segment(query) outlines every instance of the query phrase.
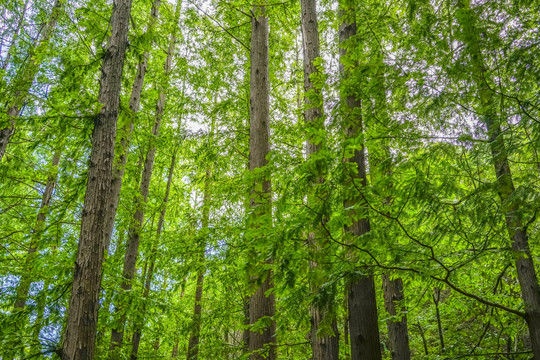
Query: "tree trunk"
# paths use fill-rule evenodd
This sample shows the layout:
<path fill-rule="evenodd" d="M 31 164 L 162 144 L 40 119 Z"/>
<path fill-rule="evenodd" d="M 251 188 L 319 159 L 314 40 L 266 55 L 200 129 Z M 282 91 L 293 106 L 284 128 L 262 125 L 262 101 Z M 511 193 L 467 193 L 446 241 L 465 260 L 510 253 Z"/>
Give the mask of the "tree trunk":
<path fill-rule="evenodd" d="M 304 99 L 306 106 L 304 114 L 304 120 L 308 125 L 317 129 L 324 129 L 322 106 L 317 106 L 310 96 L 322 96 L 320 89 L 315 87 L 311 76 L 318 73 L 315 63 L 316 59 L 320 57 L 320 47 L 316 6 L 316 0 L 301 0 L 301 18 L 303 45 L 304 87 L 305 95 Z M 339 346 L 337 326 L 337 320 L 331 308 L 335 294 L 330 294 L 332 298 L 324 304 L 312 304 L 310 308 L 311 318 L 311 332 L 312 360 L 337 360 L 339 356 Z M 320 245 L 317 236 L 323 231 L 312 229 L 308 235 L 309 244 L 316 258 L 323 253 L 322 248 L 326 243 L 325 235 Z M 306 156 L 308 160 L 322 148 L 323 140 L 310 138 L 306 142 Z M 315 185 L 323 184 L 323 170 L 317 166 L 316 180 Z M 310 263 L 310 271 L 324 271 L 320 264 L 312 259 Z M 323 323 L 327 322 L 330 316 L 330 331 L 322 331 Z M 311 284 L 312 290 L 316 292 L 320 284 Z M 323 218 L 322 222 L 327 221 Z"/>
<path fill-rule="evenodd" d="M 440 296 L 440 292 L 441 294 L 440 288 L 436 287 L 434 289 L 433 300 L 435 305 L 436 313 L 436 318 L 438 330 L 439 339 L 440 343 L 441 353 L 444 353 L 445 349 L 444 339 L 441 320 L 440 312 L 439 308 Z"/>
<path fill-rule="evenodd" d="M 351 351 L 351 360 L 380 360 L 381 356 L 375 288 L 373 276 L 355 276 L 349 279 L 348 290 L 349 288 L 348 299 L 349 324 Z M 364 146 L 359 149 L 355 149 L 352 157 L 345 159 L 346 162 L 352 164 L 347 172 L 346 186 L 357 192 L 352 198 L 345 199 L 345 208 L 349 208 L 355 204 L 364 201 L 361 194 L 355 188 L 357 183 L 361 187 L 367 186 L 366 164 Z M 347 140 L 356 138 L 363 133 L 363 125 L 361 111 L 361 103 L 354 94 L 344 90 L 345 86 L 342 86 L 343 115 L 344 119 L 345 136 Z M 343 45 L 348 39 L 356 34 L 355 10 L 342 5 L 340 9 L 342 20 L 339 33 L 340 39 L 340 58 L 345 57 L 347 52 Z M 352 224 L 345 229 L 350 236 L 355 238 L 370 232 L 370 223 L 366 212 L 348 211 Z M 344 81 L 348 78 L 347 70 L 341 65 L 341 71 Z"/>
<path fill-rule="evenodd" d="M 205 268 L 205 254 L 208 232 L 210 209 L 211 168 L 206 171 L 204 190 L 204 194 L 202 214 L 201 230 L 198 236 L 198 267 L 195 300 L 190 334 L 188 346 L 187 360 L 197 360 L 198 357 L 200 338 L 202 302 Z M 213 146 L 213 140 L 214 124 L 213 122 L 211 133 L 210 146 Z"/>
<path fill-rule="evenodd" d="M 387 322 L 389 342 L 389 348 L 392 360 L 410 360 L 410 351 L 407 324 L 407 319 L 402 308 L 401 309 L 400 302 L 404 299 L 403 290 L 403 283 L 401 278 L 390 279 L 389 275 L 385 274 L 383 276 L 383 288 L 385 309 L 391 317 Z"/>
<path fill-rule="evenodd" d="M 129 103 L 130 112 L 126 112 L 124 116 L 126 117 L 124 125 L 120 129 L 118 136 L 118 140 L 119 146 L 117 147 L 120 151 L 116 155 L 113 167 L 113 176 L 111 200 L 115 209 L 118 207 L 125 169 L 129 152 L 129 147 L 134 127 L 134 121 L 136 113 L 138 113 L 149 57 L 149 52 L 145 50 L 137 66 L 137 71 L 135 79 L 132 86 Z M 147 32 L 151 33 L 158 19 L 161 0 L 155 0 L 152 6 L 150 20 Z M 114 217 L 104 225 L 107 231 L 112 233 L 114 226 Z M 110 238 L 106 245 L 107 250 L 110 244 Z"/>
<path fill-rule="evenodd" d="M 158 251 L 158 248 L 166 212 L 166 207 L 168 202 L 176 160 L 176 154 L 174 154 L 171 160 L 168 177 L 165 195 L 163 201 L 163 206 L 158 223 L 156 234 L 156 238 L 150 256 L 150 264 L 146 278 L 144 288 L 143 298 L 147 299 L 149 295 L 155 267 L 155 263 Z M 141 317 L 143 321 L 135 323 L 135 330 L 132 339 L 132 343 L 131 360 L 137 359 L 140 342 L 142 333 L 144 317 L 146 310 L 146 305 L 144 302 L 141 311 Z"/>
<path fill-rule="evenodd" d="M 526 315 L 525 319 L 528 326 L 533 353 L 535 358 L 540 359 L 540 289 L 535 268 L 530 250 L 527 230 L 519 216 L 522 211 L 523 204 L 518 196 L 514 196 L 515 189 L 508 159 L 508 152 L 500 125 L 500 116 L 497 112 L 497 105 L 494 93 L 488 85 L 491 81 L 483 60 L 484 56 L 476 39 L 472 34 L 477 34 L 476 23 L 476 16 L 468 1 L 460 0 L 457 7 L 463 12 L 462 17 L 458 17 L 464 33 L 469 34 L 463 39 L 470 52 L 473 72 L 478 89 L 477 94 L 480 100 L 481 106 L 484 110 L 483 121 L 486 126 L 493 164 L 497 181 L 497 191 L 501 200 L 501 210 L 504 215 L 509 238 L 512 243 L 512 249 Z"/>
<path fill-rule="evenodd" d="M 31 238 L 25 262 L 24 271 L 17 289 L 17 296 L 14 307 L 21 310 L 25 308 L 29 290 L 31 283 L 34 279 L 32 272 L 33 272 L 33 265 L 39 248 L 41 236 L 49 209 L 50 202 L 54 188 L 56 183 L 58 166 L 61 154 L 61 150 L 56 150 L 53 156 L 45 188 L 34 228 L 31 235 Z"/>
<path fill-rule="evenodd" d="M 135 275 L 141 231 L 144 220 L 145 209 L 150 186 L 156 150 L 156 140 L 158 137 L 163 115 L 165 100 L 165 96 L 164 89 L 161 89 L 157 103 L 155 121 L 152 130 L 152 135 L 146 155 L 142 176 L 139 193 L 135 200 L 135 210 L 132 221 L 129 228 L 124 260 L 121 289 L 125 292 L 129 292 L 132 288 L 132 282 Z M 133 85 L 130 101 L 130 109 L 134 112 L 138 111 L 149 55 L 149 52 L 145 52 L 142 60 L 138 67 L 137 76 Z M 124 334 L 124 327 L 126 319 L 126 308 L 121 304 L 116 304 L 115 308 L 115 312 L 120 313 L 120 318 L 111 332 L 111 342 L 110 349 L 113 350 L 118 347 L 122 347 Z M 159 13 L 160 0 L 155 0 L 152 7 L 150 24 L 149 29 L 151 29 L 157 20 Z M 118 202 L 122 179 L 115 176 L 114 199 Z M 116 170 L 118 176 L 124 176 L 126 158 L 122 158 Z M 171 44 L 165 66 L 165 74 L 167 75 L 170 71 L 170 64 L 172 56 Z M 122 148 L 127 150 L 129 142 L 129 136 L 121 140 Z M 130 116 L 129 127 L 129 135 L 132 131 L 134 126 L 133 120 L 133 116 Z M 174 39 L 172 35 L 171 40 L 174 45 Z"/>
<path fill-rule="evenodd" d="M 269 152 L 269 118 L 269 35 L 268 20 L 265 7 L 256 5 L 253 8 L 251 36 L 250 104 L 249 171 L 267 166 L 267 156 Z M 273 276 L 272 271 L 262 266 L 258 266 L 251 280 L 259 286 L 250 298 L 249 307 L 249 321 L 251 326 L 264 318 L 275 316 L 275 296 L 267 291 L 273 288 Z M 250 207 L 252 211 L 252 227 L 258 227 L 265 222 L 271 222 L 271 183 L 268 175 L 264 174 L 255 180 L 250 194 Z M 275 321 L 271 319 L 269 326 L 259 331 L 249 331 L 249 341 L 250 360 L 276 359 Z M 262 255 L 257 251 L 254 258 L 258 258 Z M 272 263 L 266 260 L 266 265 Z"/>
<path fill-rule="evenodd" d="M 92 141 L 92 148 L 89 162 L 87 187 L 82 215 L 80 237 L 75 265 L 72 289 L 67 315 L 66 331 L 62 349 L 62 360 L 85 360 L 94 358 L 95 343 L 103 262 L 106 248 L 110 240 L 111 232 L 104 224 L 114 220 L 116 209 L 112 198 L 113 166 L 116 133 L 123 68 L 131 9 L 131 0 L 115 0 L 111 20 L 111 36 L 103 60 L 98 101 L 102 106 L 95 120 Z"/>
<path fill-rule="evenodd" d="M 48 21 L 42 30 L 42 34 L 38 42 L 38 45 L 32 48 L 28 56 L 28 62 L 23 65 L 16 79 L 12 82 L 12 86 L 15 92 L 10 100 L 6 114 L 6 122 L 0 121 L 1 128 L 0 131 L 0 160 L 1 162 L 11 138 L 15 130 L 16 120 L 23 105 L 26 100 L 33 81 L 39 69 L 42 57 L 37 55 L 46 50 L 60 16 L 63 12 L 63 6 L 64 0 L 55 0 L 51 14 Z"/>

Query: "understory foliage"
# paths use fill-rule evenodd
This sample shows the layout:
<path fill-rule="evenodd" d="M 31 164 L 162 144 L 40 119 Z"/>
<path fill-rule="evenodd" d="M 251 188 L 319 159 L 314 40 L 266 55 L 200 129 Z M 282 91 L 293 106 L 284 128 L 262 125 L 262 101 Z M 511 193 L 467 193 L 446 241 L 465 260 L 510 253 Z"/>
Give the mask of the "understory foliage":
<path fill-rule="evenodd" d="M 250 40 L 253 3 L 243 0 L 161 0 L 158 19 L 151 22 L 152 0 L 133 1 L 120 97 L 115 163 L 128 156 L 111 240 L 103 265 L 95 359 L 110 359 L 111 332 L 121 319 L 119 308 L 126 313 L 124 341 L 116 357 L 130 358 L 133 333 L 143 324 L 138 358 L 161 359 L 187 356 L 199 273 L 204 275 L 198 359 L 249 359 L 244 334 L 263 330 L 274 319 L 278 359 L 310 359 L 310 305 L 325 304 L 337 320 L 340 359 L 350 359 L 346 299 L 348 277 L 373 275 L 376 286 L 382 359 L 391 359 L 386 321 L 406 316 L 411 355 L 415 359 L 533 359 L 525 306 L 515 264 L 518 257 L 507 231 L 508 208 L 528 234 L 531 256 L 537 275 L 540 270 L 540 228 L 537 217 L 540 204 L 540 2 L 536 0 L 340 0 L 340 6 L 353 6 L 358 33 L 340 45 L 338 30 L 342 20 L 336 1 L 317 1 L 321 51 L 312 80 L 320 93 L 304 92 L 300 1 L 254 1 L 265 6 L 269 22 L 270 146 L 268 165 L 249 172 Z M 41 39 L 56 4 L 47 0 L 3 0 L 0 10 L 0 129 L 12 126 L 8 110 L 29 84 L 0 167 L 0 359 L 60 358 L 82 217 L 94 121 L 102 106 L 98 101 L 101 67 L 110 34 L 111 0 L 60 0 L 59 19 L 48 42 Z M 133 227 L 145 158 L 154 145 L 156 155 L 141 228 L 136 270 L 130 291 L 121 289 L 126 242 Z M 260 269 L 272 269 L 276 309 L 274 317 L 246 323 L 246 302 L 260 284 Z M 499 127 L 514 184 L 507 198 L 494 168 L 494 154 L 485 116 Z M 251 183 L 264 177 L 272 179 L 272 216 L 256 217 L 249 205 Z M 398 315 L 389 315 L 385 309 L 381 276 L 403 279 L 404 295 Z M 353 138 L 344 135 L 343 93 L 362 102 L 355 114 L 363 120 L 363 129 Z M 138 112 L 130 109 L 131 90 L 144 55 L 148 61 Z M 366 152 L 367 185 L 357 179 L 347 160 L 360 148 Z M 304 123 L 305 98 L 324 108 L 324 127 Z M 371 223 L 370 232 L 353 237 L 344 230 L 353 223 L 353 214 L 363 214 Z M 164 88 L 166 100 L 159 136 L 153 133 L 157 102 Z M 315 227 L 324 239 L 316 252 L 309 245 L 308 232 Z M 15 307 L 23 282 L 30 284 L 25 306 Z M 170 38 L 175 33 L 170 72 L 164 70 Z M 306 160 L 305 139 L 323 146 Z M 34 79 L 24 78 L 32 65 L 37 70 Z M 324 323 L 319 331 L 332 333 L 331 322 Z M 46 205 L 44 199 L 51 182 L 55 185 Z M 352 195 L 362 199 L 349 206 L 346 202 Z M 135 124 L 132 135 L 125 134 L 131 120 Z M 131 137 L 126 149 L 119 140 Z M 340 58 L 340 48 L 348 51 Z"/>

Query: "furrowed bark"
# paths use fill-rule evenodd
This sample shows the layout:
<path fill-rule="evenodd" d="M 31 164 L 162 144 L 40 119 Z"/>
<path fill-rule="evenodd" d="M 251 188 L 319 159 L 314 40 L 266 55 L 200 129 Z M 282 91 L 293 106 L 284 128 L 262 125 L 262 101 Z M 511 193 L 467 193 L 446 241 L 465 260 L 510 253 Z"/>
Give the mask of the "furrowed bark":
<path fill-rule="evenodd" d="M 111 36 L 103 60 L 98 101 L 102 106 L 95 119 L 92 140 L 92 147 L 89 164 L 87 186 L 82 214 L 80 235 L 74 271 L 72 288 L 67 315 L 66 329 L 61 354 L 63 360 L 85 360 L 94 358 L 95 342 L 99 305 L 99 297 L 105 251 L 110 240 L 111 230 L 103 225 L 110 221 L 114 221 L 116 210 L 114 202 L 111 198 L 112 193 L 114 153 L 123 69 L 131 9 L 131 0 L 115 0 L 111 20 Z"/>
<path fill-rule="evenodd" d="M 524 204 L 518 197 L 514 197 L 515 188 L 508 158 L 508 150 L 502 132 L 500 122 L 501 116 L 497 112 L 497 104 L 494 91 L 490 89 L 491 80 L 484 62 L 484 58 L 477 40 L 476 15 L 470 7 L 470 1 L 458 0 L 458 10 L 464 12 L 458 18 L 463 31 L 463 40 L 470 53 L 471 63 L 474 73 L 473 78 L 477 86 L 477 93 L 483 112 L 483 121 L 487 130 L 489 147 L 497 181 L 497 191 L 501 200 L 501 210 L 504 217 L 509 238 L 512 244 L 513 254 L 526 315 L 525 319 L 528 326 L 533 354 L 536 359 L 540 359 L 540 289 L 536 272 L 529 246 L 529 236 L 527 228 L 518 215 L 523 211 Z"/>
<path fill-rule="evenodd" d="M 14 92 L 10 100 L 6 113 L 0 119 L 0 160 L 1 162 L 11 138 L 15 131 L 16 120 L 19 115 L 20 111 L 26 100 L 34 79 L 40 67 L 42 57 L 40 53 L 46 51 L 50 40 L 54 32 L 58 20 L 63 12 L 63 8 L 64 0 L 56 0 L 53 6 L 51 14 L 48 21 L 44 27 L 40 38 L 37 45 L 30 50 L 27 63 L 23 65 L 16 79 L 10 85 Z"/>
<path fill-rule="evenodd" d="M 352 360 L 378 360 L 382 358 L 380 347 L 377 308 L 374 279 L 372 275 L 360 276 L 356 275 L 349 278 L 348 293 L 349 327 Z M 345 135 L 345 139 L 353 139 L 363 134 L 363 121 L 361 111 L 361 101 L 352 93 L 342 90 L 343 111 Z M 350 188 L 354 187 L 356 182 L 361 188 L 367 185 L 366 162 L 364 145 L 359 149 L 355 149 L 352 157 L 346 158 L 345 162 L 352 164 L 348 169 L 347 179 L 345 185 Z M 342 19 L 339 31 L 340 41 L 340 57 L 343 58 L 348 54 L 343 44 L 356 34 L 355 11 L 351 4 L 346 4 L 343 0 L 339 9 Z M 348 213 L 353 223 L 344 229 L 353 239 L 368 233 L 371 229 L 367 212 L 359 210 L 353 210 Z M 344 205 L 347 209 L 363 202 L 362 194 L 354 194 L 345 200 Z M 349 76 L 348 72 L 341 61 L 340 69 L 344 80 Z M 352 258 L 357 257 L 351 253 Z"/>
<path fill-rule="evenodd" d="M 254 5 L 253 12 L 251 34 L 250 104 L 249 171 L 254 171 L 267 165 L 266 157 L 269 152 L 269 88 L 269 34 L 268 19 L 265 14 L 266 10 L 264 6 Z M 248 340 L 250 355 L 249 360 L 276 359 L 275 330 L 276 326 L 273 318 L 275 311 L 275 297 L 270 290 L 274 288 L 272 270 L 262 270 L 259 266 L 251 280 L 258 286 L 254 294 L 250 296 L 249 309 L 249 322 L 251 326 L 264 318 L 271 318 L 269 326 L 259 331 L 250 331 Z M 250 209 L 252 213 L 252 227 L 260 226 L 257 222 L 266 220 L 271 222 L 271 183 L 268 175 L 259 176 L 254 182 L 250 195 Z M 260 257 L 258 253 L 254 257 Z"/>
<path fill-rule="evenodd" d="M 131 137 L 134 129 L 134 121 L 139 109 L 141 96 L 143 88 L 149 57 L 149 51 L 145 51 L 142 56 L 137 66 L 137 72 L 132 86 L 129 103 L 129 112 L 125 113 L 125 123 L 120 129 L 116 146 L 116 156 L 113 167 L 113 180 L 111 198 L 115 209 L 118 207 L 125 169 L 129 152 L 129 146 L 131 141 Z M 152 6 L 150 19 L 148 27 L 148 32 L 152 32 L 159 16 L 159 8 L 162 0 L 155 0 Z M 114 227 L 114 218 L 105 224 L 107 231 L 111 232 Z M 110 239 L 106 246 L 107 250 L 110 245 Z"/>

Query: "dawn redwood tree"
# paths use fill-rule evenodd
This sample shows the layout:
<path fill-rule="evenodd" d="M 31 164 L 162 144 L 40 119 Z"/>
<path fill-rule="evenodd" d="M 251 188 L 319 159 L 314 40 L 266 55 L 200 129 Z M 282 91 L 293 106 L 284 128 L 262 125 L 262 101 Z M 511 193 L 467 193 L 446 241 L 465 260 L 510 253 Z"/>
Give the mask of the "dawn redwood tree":
<path fill-rule="evenodd" d="M 351 360 L 376 360 L 381 359 L 376 297 L 374 279 L 372 275 L 360 276 L 356 275 L 348 279 L 348 308 L 351 355 Z M 348 86 L 347 81 L 350 76 L 350 71 L 344 66 L 350 39 L 356 35 L 356 24 L 354 3 L 341 1 L 341 22 L 339 31 L 341 66 L 342 76 L 345 82 L 342 87 L 343 115 L 343 124 L 346 140 L 354 139 L 363 135 L 362 102 L 354 92 L 352 86 Z M 362 192 L 367 183 L 365 148 L 363 142 L 360 147 L 353 147 L 345 153 L 350 152 L 352 156 L 346 158 L 347 165 L 346 169 L 345 180 L 349 193 L 345 200 L 345 208 L 350 208 L 363 203 Z M 350 234 L 353 243 L 357 237 L 367 234 L 370 230 L 370 223 L 367 212 L 361 209 L 347 211 L 352 223 L 344 229 Z"/>
<path fill-rule="evenodd" d="M 320 60 L 320 46 L 317 13 L 316 0 L 301 0 L 301 18 L 303 45 L 303 58 L 305 103 L 304 120 L 309 128 L 316 129 L 324 129 L 321 90 L 315 86 L 313 76 L 320 75 L 315 63 Z M 313 303 L 310 308 L 311 324 L 311 343 L 313 360 L 337 360 L 339 356 L 339 345 L 337 327 L 337 320 L 331 307 L 332 299 L 325 299 L 323 303 Z M 317 226 L 308 233 L 308 241 L 313 253 L 317 255 L 322 254 L 322 248 L 326 242 L 325 237 Z M 321 150 L 324 139 L 315 138 L 310 136 L 306 142 L 306 153 L 307 161 L 313 161 L 313 157 Z M 319 186 L 324 182 L 323 171 L 318 167 L 323 166 L 319 161 L 313 183 L 315 187 Z M 322 271 L 321 265 L 313 258 L 310 262 L 310 271 Z M 326 322 L 330 323 L 330 330 L 323 330 L 323 325 Z M 317 291 L 320 284 L 312 284 L 313 289 Z M 323 222 L 328 220 L 322 218 Z M 334 294 L 330 294 L 333 299 Z"/>
<path fill-rule="evenodd" d="M 508 155 L 508 150 L 501 127 L 504 117 L 499 113 L 498 94 L 494 89 L 498 88 L 497 81 L 492 79 L 482 51 L 480 37 L 480 30 L 477 26 L 477 16 L 471 5 L 469 0 L 459 0 L 456 16 L 461 27 L 460 38 L 466 47 L 468 57 L 473 70 L 472 79 L 476 85 L 476 91 L 480 104 L 480 115 L 488 135 L 488 142 L 491 153 L 491 158 L 497 180 L 496 189 L 501 201 L 501 211 L 505 219 L 507 231 L 514 255 L 516 269 L 526 314 L 525 319 L 528 325 L 533 354 L 535 358 L 540 358 L 540 289 L 533 259 L 530 249 L 528 227 L 519 216 L 525 206 L 522 199 L 515 194 L 515 188 Z"/>
<path fill-rule="evenodd" d="M 254 5 L 251 23 L 251 45 L 250 96 L 249 169 L 255 178 L 251 188 L 249 205 L 251 227 L 256 228 L 271 220 L 271 182 L 264 169 L 268 163 L 267 156 L 270 150 L 269 137 L 270 133 L 269 78 L 269 34 L 268 19 L 265 6 Z M 275 311 L 275 297 L 272 291 L 274 286 L 272 270 L 259 265 L 251 280 L 257 287 L 255 293 L 251 295 L 249 303 L 249 322 L 251 326 L 264 318 L 273 318 Z M 269 324 L 262 329 L 254 331 L 250 331 L 248 341 L 250 356 L 250 360 L 276 359 L 275 319 L 271 319 Z M 256 254 L 257 260 L 262 254 Z M 271 265 L 266 261 L 266 265 Z"/>
<path fill-rule="evenodd" d="M 92 139 L 92 148 L 88 167 L 87 184 L 81 221 L 81 227 L 73 277 L 72 289 L 67 312 L 66 326 L 61 355 L 63 360 L 80 360 L 93 359 L 99 307 L 99 297 L 103 263 L 107 244 L 110 242 L 111 232 L 104 224 L 114 219 L 116 211 L 115 203 L 112 197 L 114 151 L 124 62 L 127 45 L 127 37 L 131 12 L 132 0 L 119 0 L 114 2 L 110 24 L 111 34 L 103 59 L 98 101 L 102 106 L 95 118 Z"/>
<path fill-rule="evenodd" d="M 42 52 L 46 51 L 58 21 L 63 13 L 64 0 L 56 0 L 54 4 L 48 20 L 41 32 L 40 38 L 35 46 L 31 47 L 28 56 L 28 62 L 22 65 L 16 77 L 10 82 L 11 94 L 5 94 L 9 100 L 7 107 L 1 115 L 0 120 L 0 162 L 5 153 L 16 126 L 16 122 L 22 107 L 27 99 L 29 92 L 35 77 L 39 70 L 41 62 L 43 59 Z M 21 29 L 17 28 L 16 34 Z M 19 21 L 24 21 L 24 18 Z"/>
<path fill-rule="evenodd" d="M 149 49 L 145 49 L 137 66 L 137 72 L 131 90 L 129 101 L 129 111 L 122 114 L 126 119 L 124 119 L 125 123 L 121 127 L 116 142 L 117 143 L 115 157 L 113 168 L 113 181 L 111 197 L 115 209 L 118 207 L 125 171 L 132 135 L 135 125 L 135 117 L 139 110 L 142 93 L 150 54 Z M 152 35 L 159 16 L 159 9 L 161 4 L 161 0 L 155 0 L 152 5 L 150 18 L 147 30 L 147 34 Z M 121 341 L 121 334 L 114 329 L 111 338 L 111 348 L 116 347 Z M 107 231 L 112 232 L 115 222 L 113 217 L 105 225 Z M 177 7 L 177 15 L 180 9 L 181 0 Z M 110 240 L 106 245 L 107 250 L 109 248 Z"/>

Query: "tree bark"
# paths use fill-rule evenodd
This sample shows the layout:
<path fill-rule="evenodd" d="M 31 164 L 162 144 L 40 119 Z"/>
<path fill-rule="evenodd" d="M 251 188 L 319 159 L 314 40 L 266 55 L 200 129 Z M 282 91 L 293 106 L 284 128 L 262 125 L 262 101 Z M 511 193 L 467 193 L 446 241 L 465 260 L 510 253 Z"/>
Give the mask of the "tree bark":
<path fill-rule="evenodd" d="M 16 120 L 24 103 L 26 100 L 33 81 L 40 67 L 42 57 L 40 53 L 46 51 L 50 40 L 52 36 L 58 20 L 63 12 L 63 8 L 64 0 L 55 0 L 51 14 L 48 21 L 44 27 L 37 46 L 32 47 L 28 55 L 28 62 L 23 65 L 16 79 L 12 82 L 11 86 L 14 90 L 14 94 L 10 99 L 6 114 L 0 118 L 0 160 L 1 162 L 11 138 L 15 130 Z"/>
<path fill-rule="evenodd" d="M 385 274 L 383 276 L 383 288 L 385 309 L 392 318 L 387 321 L 387 325 L 389 341 L 389 348 L 392 360 L 410 360 L 410 353 L 409 340 L 408 336 L 407 319 L 405 314 L 400 306 L 400 302 L 404 299 L 403 290 L 403 283 L 401 278 L 390 279 L 389 275 Z"/>
<path fill-rule="evenodd" d="M 463 29 L 464 36 L 463 40 L 470 54 L 473 72 L 473 78 L 478 88 L 477 93 L 481 106 L 484 110 L 483 121 L 487 129 L 489 145 L 497 182 L 497 191 L 501 200 L 501 210 L 505 219 L 508 235 L 512 245 L 513 255 L 521 291 L 521 296 L 524 304 L 532 349 L 535 358 L 540 359 L 540 288 L 538 284 L 538 279 L 530 250 L 527 228 L 518 215 L 522 212 L 523 204 L 519 197 L 514 196 L 515 189 L 509 163 L 507 147 L 501 130 L 500 121 L 501 116 L 497 112 L 497 106 L 494 93 L 490 88 L 490 79 L 479 44 L 476 38 L 478 31 L 476 27 L 476 15 L 470 7 L 470 1 L 458 0 L 458 10 L 463 12 L 463 16 L 457 17 Z"/>
<path fill-rule="evenodd" d="M 268 19 L 265 14 L 266 10 L 264 6 L 254 5 L 253 10 L 251 37 L 250 103 L 249 171 L 267 166 L 267 156 L 269 152 L 269 120 L 269 36 Z M 275 297 L 269 290 L 274 288 L 272 271 L 259 265 L 256 269 L 257 273 L 250 279 L 258 286 L 254 294 L 250 296 L 249 309 L 249 321 L 251 326 L 264 318 L 271 318 L 270 325 L 260 331 L 249 331 L 249 360 L 276 359 L 275 330 L 276 326 L 273 318 L 275 311 Z M 264 174 L 255 180 L 250 194 L 250 207 L 252 211 L 252 227 L 259 227 L 261 221 L 271 221 L 271 183 L 268 175 Z M 259 257 L 260 253 L 256 253 L 255 259 Z M 267 260 L 266 265 L 270 265 Z"/>
<path fill-rule="evenodd" d="M 95 342 L 99 305 L 99 297 L 102 275 L 102 268 L 106 247 L 110 240 L 111 230 L 103 225 L 110 221 L 114 221 L 116 210 L 112 197 L 113 167 L 115 143 L 123 69 L 131 9 L 131 0 L 115 0 L 111 20 L 111 36 L 103 60 L 98 101 L 102 106 L 99 113 L 95 118 L 88 172 L 88 180 L 82 215 L 80 237 L 75 265 L 72 289 L 67 312 L 67 320 L 65 336 L 62 348 L 62 360 L 85 360 L 94 358 Z"/>
<path fill-rule="evenodd" d="M 119 152 L 116 155 L 113 167 L 113 178 L 111 200 L 115 209 L 118 207 L 125 169 L 129 152 L 129 147 L 135 124 L 134 123 L 135 117 L 139 110 L 141 97 L 149 58 L 149 52 L 145 50 L 137 66 L 137 72 L 132 86 L 129 103 L 129 111 L 125 115 L 125 123 L 121 128 L 117 139 Z M 147 32 L 151 33 L 158 19 L 161 0 L 155 0 L 152 6 L 150 19 Z M 112 233 L 114 226 L 114 218 L 105 224 L 106 230 Z M 108 249 L 110 244 L 110 238 L 105 247 Z"/>
<path fill-rule="evenodd" d="M 365 276 L 354 276 L 349 279 L 348 294 L 349 328 L 350 333 L 351 355 L 351 360 L 380 360 L 381 356 L 374 277 L 370 275 Z M 359 149 L 355 149 L 352 157 L 345 159 L 345 162 L 352 164 L 348 169 L 346 184 L 354 193 L 351 198 L 345 198 L 345 208 L 350 208 L 355 204 L 363 202 L 362 194 L 358 193 L 356 186 L 363 187 L 367 185 L 366 161 L 364 145 Z M 363 134 L 363 121 L 361 113 L 361 101 L 352 93 L 342 90 L 343 112 L 345 135 L 346 139 L 353 139 Z M 342 3 L 340 9 L 342 20 L 339 31 L 340 43 L 340 58 L 344 58 L 348 54 L 343 44 L 356 34 L 355 9 Z M 369 233 L 370 225 L 368 214 L 361 211 L 349 211 L 349 215 L 352 221 L 351 225 L 345 228 L 346 232 L 353 238 Z M 349 75 L 341 61 L 340 70 L 345 81 Z"/>
<path fill-rule="evenodd" d="M 163 115 L 165 100 L 164 89 L 161 89 L 157 103 L 155 121 L 152 130 L 152 135 L 146 155 L 142 176 L 139 193 L 135 200 L 135 211 L 129 227 L 123 269 L 121 289 L 126 292 L 130 291 L 132 287 L 132 282 L 135 275 L 138 252 L 147 199 L 149 191 L 156 151 L 156 141 L 158 137 Z M 137 76 L 133 85 L 130 101 L 130 110 L 134 112 L 138 111 L 148 61 L 149 53 L 145 52 L 141 61 L 138 66 Z M 111 342 L 110 349 L 113 350 L 118 347 L 122 347 L 124 334 L 124 327 L 126 319 L 126 308 L 121 304 L 116 303 L 115 311 L 120 314 L 120 318 L 111 332 Z M 118 166 L 115 170 L 116 174 L 113 184 L 113 196 L 117 206 L 121 187 L 122 179 L 128 154 L 123 154 L 119 161 Z M 129 116 L 128 127 L 128 136 L 121 139 L 122 151 L 128 151 L 129 139 L 134 127 L 133 116 Z M 153 27 L 159 15 L 160 0 L 155 0 L 152 7 L 149 30 Z M 172 45 L 170 45 L 165 67 L 165 75 L 169 73 L 172 54 Z M 114 222 L 107 225 L 112 228 Z M 174 41 L 173 35 L 170 41 Z"/>
<path fill-rule="evenodd" d="M 444 353 L 445 349 L 444 338 L 440 313 L 439 306 L 440 299 L 440 295 L 441 293 L 440 288 L 436 287 L 432 290 L 434 291 L 433 296 L 433 300 L 435 305 L 436 313 L 436 318 L 438 330 L 438 333 L 440 344 L 441 353 Z"/>
<path fill-rule="evenodd" d="M 23 6 L 23 10 L 19 22 L 18 20 L 17 26 L 13 34 L 11 42 L 7 52 L 5 60 L 4 60 L 1 68 L 2 70 L 6 70 L 9 64 L 10 59 L 13 52 L 16 47 L 18 36 L 24 22 L 29 0 L 25 0 L 25 2 Z M 0 45 L 0 53 L 1 55 L 3 49 L 2 49 Z"/>

